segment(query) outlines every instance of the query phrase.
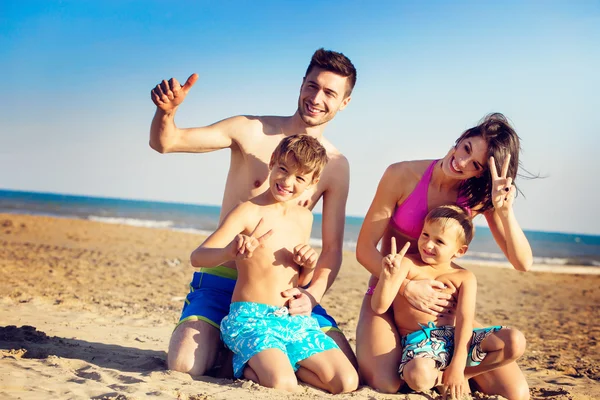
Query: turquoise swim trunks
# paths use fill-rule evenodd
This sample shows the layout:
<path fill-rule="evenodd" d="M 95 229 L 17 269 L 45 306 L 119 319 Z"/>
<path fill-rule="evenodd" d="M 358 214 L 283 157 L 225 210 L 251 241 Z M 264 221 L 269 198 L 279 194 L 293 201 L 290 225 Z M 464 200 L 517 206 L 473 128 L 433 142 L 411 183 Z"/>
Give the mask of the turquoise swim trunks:
<path fill-rule="evenodd" d="M 244 368 L 250 359 L 257 354 L 267 349 L 278 349 L 287 355 L 291 365 L 296 371 L 299 367 L 299 362 L 321 352 L 333 349 L 339 349 L 336 343 L 321 330 L 316 320 L 309 316 L 290 316 L 286 307 L 280 307 L 250 302 L 233 302 L 230 307 L 230 313 L 221 321 L 221 337 L 226 346 L 234 353 L 233 361 L 234 375 L 237 379 L 242 377 Z"/>
<path fill-rule="evenodd" d="M 447 368 L 451 361 L 454 349 L 454 326 L 445 326 L 437 327 L 432 321 L 426 326 L 422 326 L 422 329 L 411 333 L 402 338 L 402 344 L 403 350 L 402 357 L 398 372 L 403 379 L 403 369 L 408 362 L 415 358 L 429 358 L 436 361 L 436 366 L 439 370 L 443 370 Z M 469 349 L 467 362 L 466 366 L 475 366 L 480 364 L 487 354 L 481 348 L 481 342 L 491 334 L 504 328 L 503 326 L 491 326 L 489 327 L 473 329 L 473 333 Z"/>
<path fill-rule="evenodd" d="M 177 326 L 184 322 L 202 320 L 219 329 L 222 320 L 228 313 L 235 284 L 237 277 L 237 271 L 233 269 L 221 266 L 211 268 L 201 268 L 194 273 L 190 287 L 190 291 L 185 300 L 180 318 Z M 336 322 L 332 317 L 328 315 L 325 309 L 318 304 L 313 310 L 312 315 L 317 321 L 321 329 L 325 332 L 332 330 L 341 332 Z"/>

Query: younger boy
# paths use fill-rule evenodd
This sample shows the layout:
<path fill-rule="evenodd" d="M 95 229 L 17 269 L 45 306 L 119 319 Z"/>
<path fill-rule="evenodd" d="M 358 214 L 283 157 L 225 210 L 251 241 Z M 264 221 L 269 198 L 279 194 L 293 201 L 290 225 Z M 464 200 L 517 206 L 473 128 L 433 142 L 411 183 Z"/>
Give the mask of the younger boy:
<path fill-rule="evenodd" d="M 270 162 L 269 189 L 263 193 L 235 207 L 225 218 L 220 226 L 190 255 L 193 267 L 211 268 L 235 259 L 238 274 L 229 314 L 221 321 L 221 336 L 226 346 L 234 352 L 234 376 L 238 378 L 243 376 L 264 386 L 293 391 L 297 389 L 296 373 L 300 380 L 333 393 L 350 392 L 358 387 L 358 376 L 355 369 L 333 340 L 320 330 L 319 325 L 312 316 L 288 315 L 287 303 L 289 299 L 282 296 L 282 291 L 310 283 L 319 255 L 308 245 L 313 217 L 311 211 L 294 201 L 309 187 L 317 183 L 324 167 L 328 160 L 325 149 L 316 138 L 306 135 L 294 135 L 283 139 L 272 154 Z"/>
<path fill-rule="evenodd" d="M 464 255 L 473 236 L 473 227 L 470 216 L 459 206 L 446 205 L 430 210 L 418 241 L 420 257 L 404 257 L 409 243 L 396 255 L 396 238 L 392 238 L 391 253 L 382 260 L 383 269 L 371 301 L 372 309 L 379 314 L 385 313 L 392 305 L 396 325 L 402 338 L 403 351 L 399 369 L 400 376 L 414 391 L 426 391 L 442 383 L 445 393 L 457 399 L 469 392 L 467 379 L 514 361 L 523 354 L 511 351 L 510 343 L 518 338 L 521 333 L 501 326 L 473 329 L 477 283 L 473 273 L 452 263 L 454 259 Z M 416 280 L 433 279 L 444 283 L 447 291 L 457 299 L 456 316 L 447 314 L 437 317 L 422 312 L 409 305 L 404 296 L 397 294 L 404 279 Z"/>

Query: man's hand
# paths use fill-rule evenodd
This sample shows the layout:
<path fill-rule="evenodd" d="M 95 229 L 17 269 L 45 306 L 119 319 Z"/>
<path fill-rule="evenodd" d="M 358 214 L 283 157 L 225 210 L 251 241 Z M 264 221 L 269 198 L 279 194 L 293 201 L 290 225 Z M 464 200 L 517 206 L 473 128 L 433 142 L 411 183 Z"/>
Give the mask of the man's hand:
<path fill-rule="evenodd" d="M 389 279 L 393 277 L 400 272 L 401 262 L 407 251 L 410 246 L 410 242 L 407 242 L 398 254 L 397 249 L 396 240 L 393 236 L 391 239 L 391 247 L 390 254 L 382 259 L 382 269 L 380 279 Z"/>
<path fill-rule="evenodd" d="M 293 259 L 295 263 L 304 268 L 311 270 L 315 268 L 319 257 L 318 253 L 308 244 L 300 244 L 295 247 L 293 253 Z"/>
<path fill-rule="evenodd" d="M 261 218 L 257 225 L 250 235 L 238 234 L 228 246 L 229 248 L 229 252 L 232 256 L 232 258 L 251 258 L 254 252 L 258 247 L 262 247 L 264 242 L 273 234 L 272 230 L 267 231 L 266 233 L 260 236 L 257 236 L 257 232 L 263 223 L 263 219 Z"/>
<path fill-rule="evenodd" d="M 198 75 L 194 72 L 187 80 L 183 86 L 174 78 L 172 78 L 168 81 L 164 80 L 151 90 L 151 99 L 158 108 L 166 112 L 174 111 L 183 101 L 191 88 L 196 82 L 198 79 Z"/>
<path fill-rule="evenodd" d="M 452 300 L 452 295 L 439 291 L 447 287 L 442 283 L 434 280 L 412 280 L 405 285 L 404 296 L 411 305 L 418 310 L 436 316 L 440 316 L 444 314 L 452 314 L 456 305 Z"/>
<path fill-rule="evenodd" d="M 311 315 L 313 308 L 317 305 L 316 301 L 313 296 L 304 289 L 300 288 L 293 288 L 285 290 L 281 293 L 284 298 L 289 298 L 287 306 L 288 310 L 291 315 Z"/>

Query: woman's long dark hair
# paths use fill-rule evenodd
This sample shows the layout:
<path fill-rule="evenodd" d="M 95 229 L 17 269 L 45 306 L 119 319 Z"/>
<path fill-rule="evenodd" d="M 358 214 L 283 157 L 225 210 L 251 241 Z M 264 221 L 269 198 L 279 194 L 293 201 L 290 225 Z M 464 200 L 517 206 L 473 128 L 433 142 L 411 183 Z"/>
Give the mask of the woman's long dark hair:
<path fill-rule="evenodd" d="M 516 132 L 512 127 L 505 116 L 500 113 L 493 113 L 488 115 L 476 126 L 465 131 L 455 142 L 455 148 L 465 139 L 472 137 L 482 137 L 487 144 L 488 149 L 487 158 L 494 156 L 496 167 L 499 174 L 501 173 L 503 163 L 506 157 L 510 154 L 511 157 L 508 169 L 507 177 L 512 177 L 514 186 L 519 166 L 520 143 L 520 139 Z M 482 213 L 489 209 L 493 208 L 491 193 L 492 187 L 492 177 L 488 166 L 479 177 L 473 177 L 463 182 L 459 190 L 459 196 L 467 199 L 466 205 L 477 212 Z"/>

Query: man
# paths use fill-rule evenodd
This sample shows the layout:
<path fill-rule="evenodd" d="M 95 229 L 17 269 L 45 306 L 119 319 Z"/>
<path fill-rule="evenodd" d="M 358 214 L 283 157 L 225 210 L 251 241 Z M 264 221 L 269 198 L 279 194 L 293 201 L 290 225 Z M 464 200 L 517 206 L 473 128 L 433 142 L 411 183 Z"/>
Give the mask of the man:
<path fill-rule="evenodd" d="M 290 298 L 288 305 L 290 314 L 310 314 L 313 309 L 320 326 L 337 344 L 356 367 L 356 359 L 348 342 L 333 320 L 318 304 L 335 279 L 341 267 L 345 209 L 349 185 L 349 165 L 347 160 L 323 135 L 323 131 L 329 121 L 350 102 L 352 90 L 356 81 L 356 71 L 350 60 L 341 53 L 319 49 L 314 53 L 301 86 L 297 111 L 290 117 L 270 116 L 235 116 L 205 127 L 184 129 L 176 127 L 174 120 L 175 112 L 199 77 L 193 73 L 182 86 L 173 78 L 158 85 L 150 92 L 157 109 L 151 125 L 150 146 L 160 153 L 178 152 L 201 153 L 227 148 L 231 149 L 231 161 L 221 208 L 220 221 L 237 205 L 267 190 L 270 156 L 283 137 L 303 133 L 317 138 L 325 148 L 330 160 L 323 172 L 320 181 L 298 199 L 299 203 L 312 210 L 319 199 L 323 196 L 322 250 L 311 284 L 306 290 L 294 288 L 283 292 L 282 296 Z M 172 335 L 168 352 L 168 368 L 201 376 L 215 366 L 220 349 L 219 324 L 228 311 L 235 274 L 235 262 L 223 266 L 211 282 L 203 284 L 203 279 L 194 279 L 179 323 Z"/>

